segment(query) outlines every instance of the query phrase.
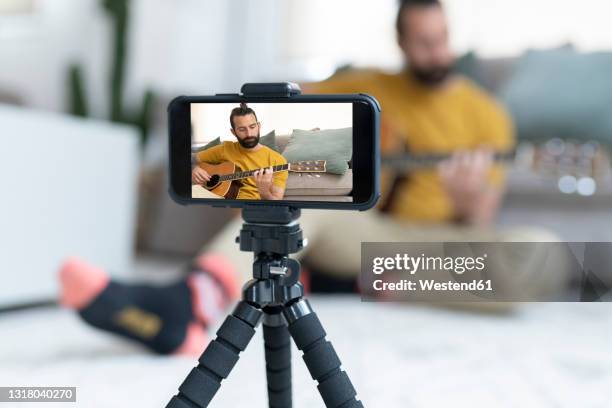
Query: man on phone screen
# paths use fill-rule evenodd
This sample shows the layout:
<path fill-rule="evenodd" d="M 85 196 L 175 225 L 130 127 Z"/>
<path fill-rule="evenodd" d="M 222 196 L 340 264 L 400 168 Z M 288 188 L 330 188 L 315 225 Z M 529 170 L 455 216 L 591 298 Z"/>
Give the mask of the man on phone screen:
<path fill-rule="evenodd" d="M 253 176 L 241 180 L 241 185 L 236 199 L 267 200 L 283 200 L 288 173 L 284 171 L 273 173 L 272 166 L 282 165 L 287 163 L 283 156 L 271 149 L 259 143 L 260 139 L 260 124 L 253 109 L 244 104 L 232 110 L 230 117 L 231 131 L 238 141 L 234 142 L 228 141 L 195 154 L 196 164 L 192 170 L 192 183 L 201 185 L 210 180 L 211 175 L 198 164 L 201 163 L 217 164 L 228 161 L 234 163 L 241 171 L 256 170 Z"/>

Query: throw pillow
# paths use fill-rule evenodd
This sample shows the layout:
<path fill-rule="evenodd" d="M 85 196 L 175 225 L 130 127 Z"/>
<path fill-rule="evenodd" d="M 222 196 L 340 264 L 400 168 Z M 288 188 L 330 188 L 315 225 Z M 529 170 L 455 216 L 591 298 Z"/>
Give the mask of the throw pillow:
<path fill-rule="evenodd" d="M 516 73 L 500 93 L 501 98 L 508 106 L 515 120 L 520 138 L 531 140 L 544 140 L 556 137 L 567 139 L 594 140 L 612 144 L 612 53 L 595 53 L 583 54 L 567 48 L 563 48 L 547 51 L 532 51 L 527 53 L 518 65 Z"/>
<path fill-rule="evenodd" d="M 328 173 L 337 174 L 344 174 L 348 169 L 348 163 L 352 157 L 352 140 L 353 136 L 352 127 L 347 128 L 322 130 L 315 131 L 299 130 L 294 130 L 284 151 L 283 155 L 289 163 L 300 161 L 311 160 L 326 160 L 326 168 Z"/>

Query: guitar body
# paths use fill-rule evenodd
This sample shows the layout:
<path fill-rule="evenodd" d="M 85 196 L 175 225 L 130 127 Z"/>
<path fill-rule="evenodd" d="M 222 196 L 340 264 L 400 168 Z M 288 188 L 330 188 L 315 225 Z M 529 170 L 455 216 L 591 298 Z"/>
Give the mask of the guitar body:
<path fill-rule="evenodd" d="M 220 181 L 218 176 L 221 176 L 235 173 L 241 170 L 234 164 L 230 162 L 222 162 L 224 163 L 216 164 L 200 163 L 199 166 L 211 175 L 210 181 L 203 185 L 204 188 L 213 193 L 221 197 L 228 199 L 234 199 L 237 197 L 239 190 L 242 186 L 241 180 L 225 181 Z"/>

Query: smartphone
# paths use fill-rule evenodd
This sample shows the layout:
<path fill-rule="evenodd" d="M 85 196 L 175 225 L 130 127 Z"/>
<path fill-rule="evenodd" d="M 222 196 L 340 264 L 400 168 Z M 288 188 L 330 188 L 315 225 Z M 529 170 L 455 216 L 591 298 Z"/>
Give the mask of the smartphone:
<path fill-rule="evenodd" d="M 252 97 L 236 94 L 224 94 L 212 96 L 182 96 L 174 99 L 169 106 L 170 195 L 180 204 L 203 204 L 215 206 L 240 208 L 249 205 L 281 205 L 298 208 L 366 210 L 374 206 L 379 197 L 379 124 L 380 106 L 373 97 L 361 94 L 347 95 L 293 95 L 289 97 L 265 96 Z"/>

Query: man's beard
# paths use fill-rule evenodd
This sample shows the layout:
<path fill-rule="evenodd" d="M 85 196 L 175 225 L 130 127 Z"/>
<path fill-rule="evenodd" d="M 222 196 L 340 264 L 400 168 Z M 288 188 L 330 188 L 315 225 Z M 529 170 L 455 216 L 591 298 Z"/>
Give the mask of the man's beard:
<path fill-rule="evenodd" d="M 238 141 L 240 145 L 244 148 L 252 148 L 256 146 L 259 142 L 260 138 L 259 132 L 257 136 L 250 137 L 243 139 L 238 138 Z"/>
<path fill-rule="evenodd" d="M 443 83 L 450 75 L 452 71 L 452 66 L 448 65 L 446 66 L 440 66 L 424 68 L 414 67 L 416 66 L 410 66 L 410 71 L 415 78 L 421 83 L 427 86 L 435 87 Z"/>

